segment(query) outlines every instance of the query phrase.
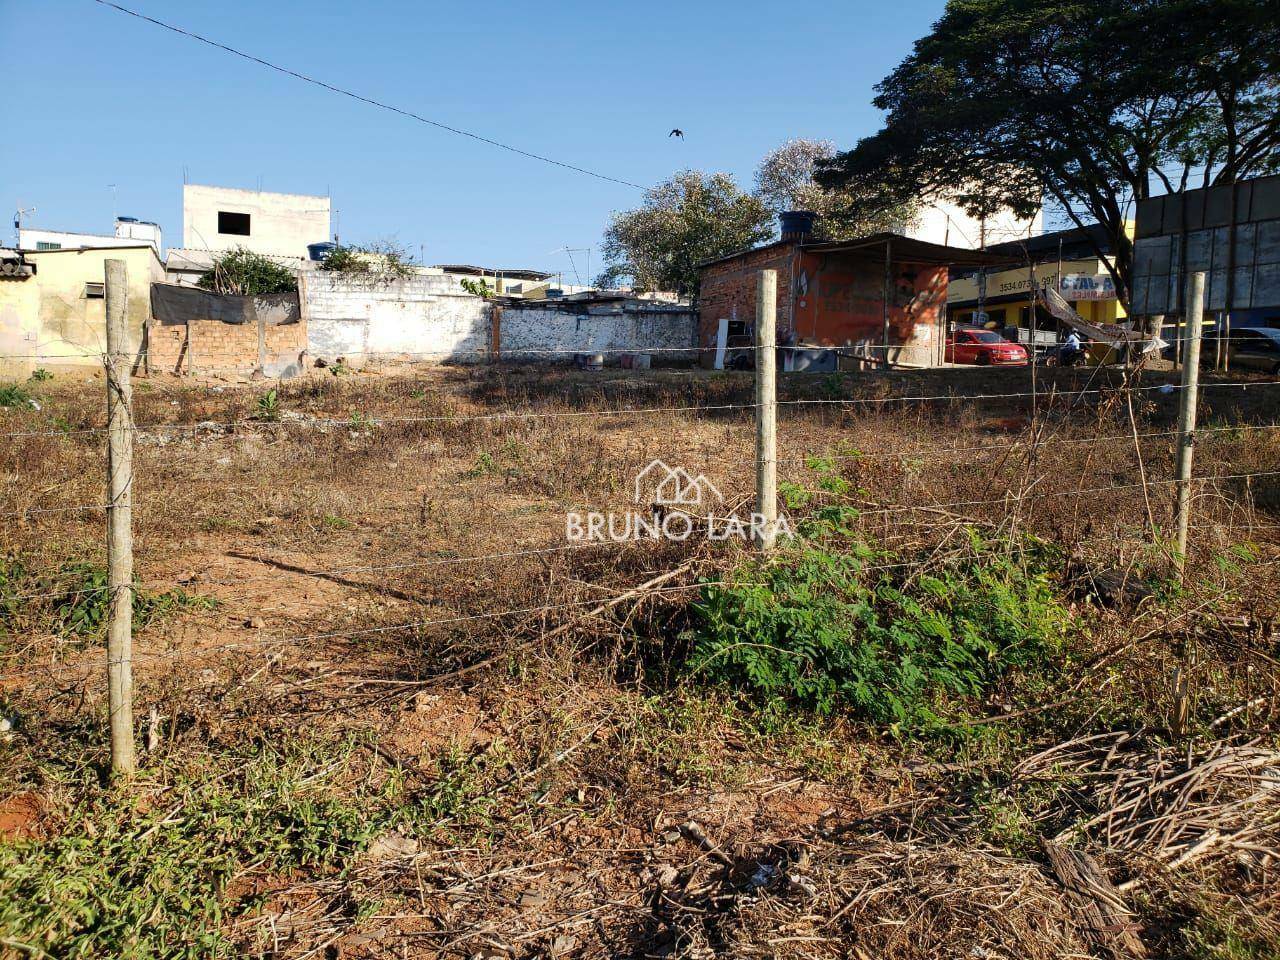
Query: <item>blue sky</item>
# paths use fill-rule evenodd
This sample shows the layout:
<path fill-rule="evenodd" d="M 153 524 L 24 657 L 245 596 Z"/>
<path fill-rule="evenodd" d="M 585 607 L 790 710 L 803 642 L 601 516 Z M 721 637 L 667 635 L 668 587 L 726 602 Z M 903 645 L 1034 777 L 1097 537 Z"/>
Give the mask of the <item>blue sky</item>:
<path fill-rule="evenodd" d="M 944 0 L 810 4 L 715 2 L 590 3 L 580 0 L 535 4 L 492 2 L 475 6 L 385 0 L 362 3 L 120 0 L 124 5 L 296 70 L 436 120 L 625 180 L 650 186 L 683 167 L 729 171 L 746 188 L 761 155 L 795 135 L 830 139 L 845 147 L 878 127 L 872 89 L 940 15 Z M 6 83 L 0 106 L 9 144 L 0 154 L 1 202 L 37 208 L 32 226 L 109 233 L 115 183 L 119 213 L 160 222 L 167 246 L 181 243 L 181 188 L 185 168 L 191 182 L 332 195 L 345 242 L 395 239 L 432 262 L 472 262 L 573 272 L 568 257 L 555 249 L 596 246 L 611 212 L 636 206 L 640 191 L 552 167 L 338 96 L 86 0 L 0 0 L 0 58 Z M 672 126 L 686 131 L 685 141 L 667 138 Z M 7 214 L 3 242 L 13 242 Z"/>

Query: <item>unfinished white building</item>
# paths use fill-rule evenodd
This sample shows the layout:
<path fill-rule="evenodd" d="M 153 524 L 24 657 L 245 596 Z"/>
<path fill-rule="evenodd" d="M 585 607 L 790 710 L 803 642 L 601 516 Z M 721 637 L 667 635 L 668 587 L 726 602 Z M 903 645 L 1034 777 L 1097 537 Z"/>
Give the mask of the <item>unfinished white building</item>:
<path fill-rule="evenodd" d="M 186 184 L 183 190 L 183 248 L 206 251 L 223 251 L 242 247 L 264 255 L 304 258 L 308 256 L 307 245 L 331 240 L 330 197 L 266 192 L 204 185 Z"/>

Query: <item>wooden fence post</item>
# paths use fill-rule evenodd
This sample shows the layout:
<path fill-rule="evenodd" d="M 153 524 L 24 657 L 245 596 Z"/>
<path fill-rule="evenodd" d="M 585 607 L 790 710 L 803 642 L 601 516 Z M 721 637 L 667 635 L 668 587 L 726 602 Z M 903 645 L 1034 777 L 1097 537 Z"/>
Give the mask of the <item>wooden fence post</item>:
<path fill-rule="evenodd" d="M 1176 562 L 1180 581 L 1185 568 L 1192 490 L 1191 478 L 1197 410 L 1200 353 L 1204 306 L 1206 276 L 1204 272 L 1196 272 L 1190 277 L 1187 304 L 1186 338 L 1180 402 L 1176 469 L 1177 507 L 1177 533 Z"/>
<path fill-rule="evenodd" d="M 107 516 L 108 611 L 107 665 L 110 720 L 111 763 L 113 773 L 127 776 L 135 772 L 135 749 L 133 724 L 132 635 L 133 573 L 132 534 L 133 424 L 131 402 L 131 368 L 133 360 L 127 324 L 128 283 L 125 260 L 105 260 L 106 368 L 108 415 L 108 483 Z"/>
<path fill-rule="evenodd" d="M 758 274 L 755 334 L 756 352 L 756 388 L 755 393 L 757 432 L 756 456 L 757 476 L 757 511 L 762 525 L 759 541 L 760 548 L 768 552 L 773 546 L 777 530 L 776 380 L 776 354 L 777 271 L 764 269 Z"/>

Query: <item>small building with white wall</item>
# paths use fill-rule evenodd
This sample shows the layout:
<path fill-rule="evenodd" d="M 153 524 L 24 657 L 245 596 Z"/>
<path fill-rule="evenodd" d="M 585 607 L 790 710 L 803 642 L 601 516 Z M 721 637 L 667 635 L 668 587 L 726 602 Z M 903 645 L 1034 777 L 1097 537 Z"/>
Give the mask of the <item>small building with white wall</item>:
<path fill-rule="evenodd" d="M 1043 229 L 1043 212 L 1039 210 L 1033 218 L 1021 218 L 1007 208 L 987 218 L 972 217 L 963 208 L 949 201 L 937 199 L 922 203 L 912 220 L 900 232 L 911 238 L 935 244 L 966 249 L 986 249 L 996 244 L 1039 236 Z"/>
<path fill-rule="evenodd" d="M 306 258 L 308 245 L 331 240 L 331 202 L 328 196 L 276 193 L 187 183 L 183 189 L 183 248 L 216 252 L 244 248 L 263 255 Z"/>
<path fill-rule="evenodd" d="M 151 285 L 164 279 L 163 267 L 152 245 L 135 241 L 133 245 L 91 248 L 73 247 L 22 252 L 22 259 L 27 269 L 0 282 L 0 376 L 24 376 L 39 368 L 101 370 L 101 356 L 105 348 L 105 260 L 114 259 L 125 261 L 128 287 L 126 318 L 130 351 L 141 360 L 150 308 Z"/>
<path fill-rule="evenodd" d="M 158 256 L 162 254 L 162 231 L 158 224 L 131 217 L 117 217 L 115 221 L 115 233 L 110 235 L 20 227 L 18 233 L 20 249 L 40 252 L 67 249 L 87 249 L 133 247 L 142 244 L 150 244 Z"/>

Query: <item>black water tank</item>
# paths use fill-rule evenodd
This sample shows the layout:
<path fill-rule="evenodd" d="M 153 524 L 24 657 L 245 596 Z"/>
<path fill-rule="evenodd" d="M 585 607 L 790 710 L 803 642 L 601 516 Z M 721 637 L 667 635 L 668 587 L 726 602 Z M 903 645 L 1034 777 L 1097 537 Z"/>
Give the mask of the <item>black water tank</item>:
<path fill-rule="evenodd" d="M 307 245 L 309 259 L 313 261 L 323 261 L 336 248 L 336 244 L 332 242 L 318 242 Z"/>
<path fill-rule="evenodd" d="M 805 241 L 809 239 L 812 233 L 816 214 L 810 211 L 787 211 L 779 214 L 781 239 L 786 240 Z"/>

